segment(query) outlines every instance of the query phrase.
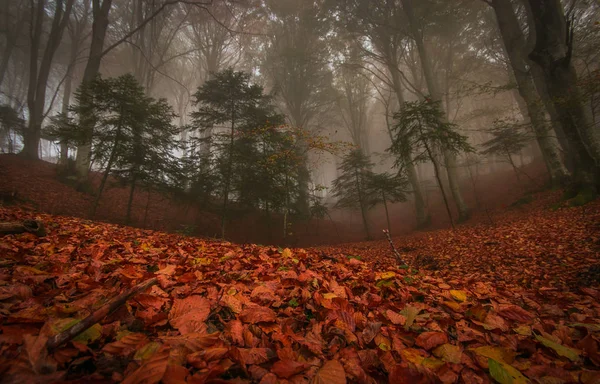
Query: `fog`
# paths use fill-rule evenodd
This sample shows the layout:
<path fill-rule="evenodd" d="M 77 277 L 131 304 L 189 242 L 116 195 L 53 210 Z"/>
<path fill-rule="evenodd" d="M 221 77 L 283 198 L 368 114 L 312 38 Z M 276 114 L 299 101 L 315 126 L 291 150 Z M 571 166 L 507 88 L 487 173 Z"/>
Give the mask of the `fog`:
<path fill-rule="evenodd" d="M 89 204 L 81 216 L 160 229 L 190 228 L 190 234 L 221 237 L 241 241 L 308 244 L 379 238 L 386 227 L 395 234 L 421 228 L 453 226 L 536 189 L 554 186 L 597 191 L 600 148 L 598 120 L 599 102 L 600 5 L 597 1 L 477 0 L 262 0 L 209 1 L 141 0 L 3 0 L 0 9 L 0 152 L 52 163 L 68 185 L 88 196 Z M 107 192 L 120 187 L 127 213 L 120 217 L 108 211 Z M 157 220 L 147 220 L 151 192 L 164 197 L 156 200 Z M 162 227 L 154 223 L 164 219 L 174 223 Z M 187 214 L 176 217 L 174 206 Z"/>

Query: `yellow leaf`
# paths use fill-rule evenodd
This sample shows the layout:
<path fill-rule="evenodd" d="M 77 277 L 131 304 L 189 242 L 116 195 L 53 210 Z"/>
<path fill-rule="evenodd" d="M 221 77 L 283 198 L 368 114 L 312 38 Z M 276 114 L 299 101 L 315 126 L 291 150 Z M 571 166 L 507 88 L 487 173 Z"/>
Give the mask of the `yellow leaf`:
<path fill-rule="evenodd" d="M 393 278 L 396 276 L 396 273 L 392 271 L 387 271 L 389 272 L 378 273 L 376 276 L 376 280 L 385 280 Z"/>
<path fill-rule="evenodd" d="M 531 336 L 532 334 L 532 332 L 531 327 L 530 327 L 526 325 L 522 325 L 513 329 L 515 333 L 525 336 Z"/>
<path fill-rule="evenodd" d="M 466 292 L 459 290 L 450 290 L 450 294 L 455 300 L 459 302 L 463 302 L 466 301 L 467 297 L 467 296 Z"/>
<path fill-rule="evenodd" d="M 292 256 L 292 251 L 288 248 L 286 248 L 282 251 L 281 256 L 284 258 L 288 258 Z"/>
<path fill-rule="evenodd" d="M 480 347 L 471 349 L 472 351 L 481 356 L 485 357 L 509 364 L 514 360 L 514 353 L 506 349 L 501 347 L 491 346 L 484 346 Z"/>
<path fill-rule="evenodd" d="M 462 356 L 462 352 L 459 346 L 452 345 L 452 344 L 447 343 L 442 345 L 441 345 L 432 351 L 433 355 L 445 361 L 450 363 L 459 364 L 461 361 Z"/>
<path fill-rule="evenodd" d="M 134 360 L 139 361 L 147 360 L 154 355 L 155 352 L 160 348 L 162 344 L 158 342 L 151 342 L 143 346 L 138 350 L 136 352 L 134 356 Z"/>
<path fill-rule="evenodd" d="M 331 299 L 339 297 L 336 294 L 332 293 L 324 293 L 323 296 L 326 299 Z"/>
<path fill-rule="evenodd" d="M 559 355 L 567 358 L 574 362 L 580 360 L 580 351 L 564 346 L 543 337 L 535 334 L 536 339 L 542 343 L 543 345 L 552 349 Z"/>
<path fill-rule="evenodd" d="M 210 265 L 211 263 L 211 259 L 207 258 L 195 258 L 193 261 L 194 264 L 199 265 L 204 265 L 202 266 Z"/>
<path fill-rule="evenodd" d="M 501 361 L 497 361 L 489 357 L 488 362 L 490 375 L 500 384 L 527 384 L 531 382 L 524 376 L 517 369 L 506 363 Z"/>

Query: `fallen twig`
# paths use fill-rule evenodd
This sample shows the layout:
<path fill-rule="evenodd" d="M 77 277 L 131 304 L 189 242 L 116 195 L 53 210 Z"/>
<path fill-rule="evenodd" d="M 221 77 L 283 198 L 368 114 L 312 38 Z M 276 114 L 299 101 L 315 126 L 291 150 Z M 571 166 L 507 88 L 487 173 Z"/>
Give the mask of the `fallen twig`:
<path fill-rule="evenodd" d="M 385 229 L 383 231 L 384 235 L 385 234 L 390 245 L 393 253 L 395 257 L 398 264 L 399 265 L 405 265 L 405 264 L 400 254 L 393 243 L 389 233 L 389 230 Z"/>
<path fill-rule="evenodd" d="M 128 299 L 158 283 L 158 279 L 154 277 L 139 284 L 127 291 L 122 293 L 81 321 L 64 331 L 52 337 L 48 340 L 46 345 L 49 350 L 53 349 L 71 340 L 107 316 L 125 303 Z"/>

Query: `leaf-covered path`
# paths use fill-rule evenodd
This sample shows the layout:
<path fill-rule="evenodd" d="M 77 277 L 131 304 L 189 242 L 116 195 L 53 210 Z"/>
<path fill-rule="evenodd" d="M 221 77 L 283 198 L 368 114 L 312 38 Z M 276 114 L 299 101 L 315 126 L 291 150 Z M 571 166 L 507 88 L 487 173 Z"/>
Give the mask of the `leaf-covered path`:
<path fill-rule="evenodd" d="M 209 241 L 70 218 L 39 214 L 50 233 L 41 239 L 29 234 L 0 237 L 0 375 L 5 383 L 41 382 L 211 383 L 346 383 L 490 383 L 600 383 L 600 310 L 598 284 L 600 256 L 600 205 L 597 201 L 585 207 L 548 209 L 549 202 L 541 199 L 524 213 L 515 212 L 494 217 L 494 226 L 481 224 L 452 231 L 425 232 L 393 239 L 410 266 L 395 266 L 388 242 L 349 244 L 334 248 L 286 249 Z M 156 276 L 158 284 L 128 300 L 126 304 L 69 342 L 51 350 L 45 348 L 48 338 L 72 326 L 127 289 Z M 0 208 L 0 221 L 31 219 L 35 214 L 12 208 Z"/>

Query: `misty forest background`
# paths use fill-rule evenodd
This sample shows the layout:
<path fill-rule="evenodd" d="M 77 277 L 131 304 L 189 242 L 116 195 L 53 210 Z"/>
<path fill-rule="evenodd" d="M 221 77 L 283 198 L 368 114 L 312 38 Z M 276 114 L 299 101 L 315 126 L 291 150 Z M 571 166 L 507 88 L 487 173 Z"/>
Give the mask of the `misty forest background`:
<path fill-rule="evenodd" d="M 489 209 L 528 197 L 530 192 L 548 187 L 563 188 L 573 204 L 583 204 L 596 196 L 600 182 L 600 59 L 600 2 L 591 0 L 220 0 L 211 1 L 141 0 L 3 0 L 0 10 L 0 138 L 0 187 L 3 197 L 36 201 L 38 210 L 248 242 L 267 242 L 293 245 L 379 238 L 385 228 L 396 234 L 419 228 L 454 226 L 480 215 L 493 222 Z"/>

